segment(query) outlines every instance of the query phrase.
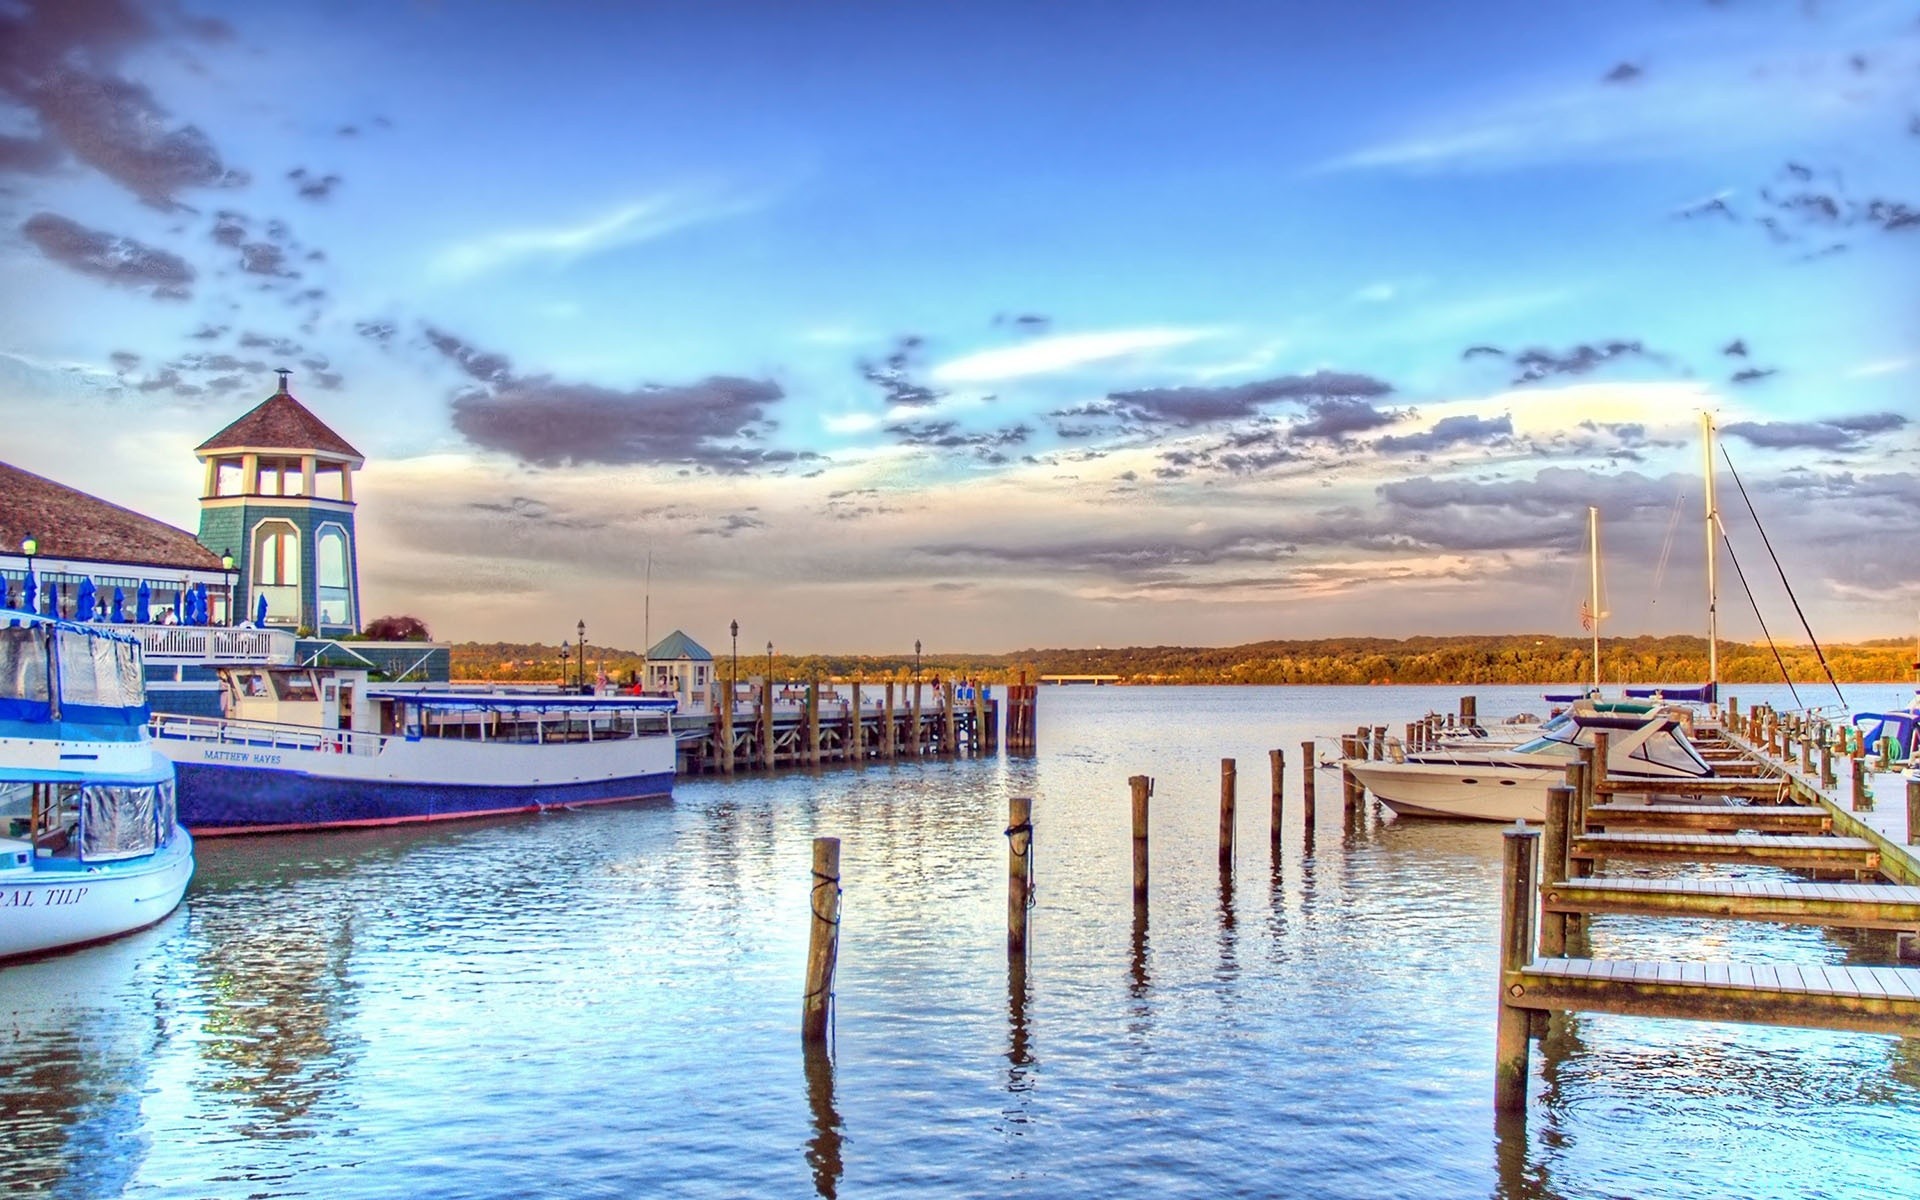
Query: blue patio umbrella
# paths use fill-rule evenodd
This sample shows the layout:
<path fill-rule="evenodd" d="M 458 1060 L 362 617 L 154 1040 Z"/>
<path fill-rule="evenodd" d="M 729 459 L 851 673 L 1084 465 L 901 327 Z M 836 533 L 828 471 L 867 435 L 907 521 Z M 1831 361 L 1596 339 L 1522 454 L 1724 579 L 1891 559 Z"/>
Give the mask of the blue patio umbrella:
<path fill-rule="evenodd" d="M 114 623 L 125 623 L 125 594 L 121 587 L 117 586 L 113 589 L 109 618 Z"/>
<path fill-rule="evenodd" d="M 136 607 L 135 618 L 137 623 L 144 624 L 151 623 L 151 588 L 148 581 L 142 580 L 136 593 Z"/>
<path fill-rule="evenodd" d="M 197 624 L 204 626 L 210 624 L 210 609 L 207 588 L 204 583 L 198 583 L 194 588 Z"/>
<path fill-rule="evenodd" d="M 38 586 L 36 578 L 33 573 L 29 570 L 23 585 L 21 605 L 20 606 L 23 611 L 33 612 L 37 611 L 36 603 L 38 596 Z"/>
<path fill-rule="evenodd" d="M 198 590 L 190 586 L 181 591 L 182 623 L 188 625 L 197 625 L 201 623 L 198 607 Z"/>
<path fill-rule="evenodd" d="M 266 622 L 268 607 L 267 596 L 263 593 L 258 596 L 256 604 L 254 622 L 257 627 L 264 628 Z"/>
<path fill-rule="evenodd" d="M 90 622 L 95 615 L 97 589 L 91 577 L 83 578 L 77 590 L 75 619 L 81 622 Z"/>

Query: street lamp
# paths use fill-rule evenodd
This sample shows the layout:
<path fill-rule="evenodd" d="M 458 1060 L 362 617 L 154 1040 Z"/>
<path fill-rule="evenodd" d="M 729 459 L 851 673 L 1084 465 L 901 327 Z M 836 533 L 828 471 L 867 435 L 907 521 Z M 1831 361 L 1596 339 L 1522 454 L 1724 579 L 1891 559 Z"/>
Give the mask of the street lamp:
<path fill-rule="evenodd" d="M 739 623 L 736 618 L 730 625 L 730 630 L 732 637 L 732 665 L 728 698 L 729 709 L 731 710 L 737 696 L 738 654 L 738 643 Z"/>
<path fill-rule="evenodd" d="M 233 627 L 236 623 L 234 617 L 234 557 L 230 548 L 223 551 L 221 562 L 226 581 L 226 613 L 228 626 Z"/>
<path fill-rule="evenodd" d="M 26 573 L 23 581 L 22 602 L 23 609 L 37 609 L 37 602 L 30 598 L 28 590 L 34 583 L 32 560 L 38 549 L 37 539 L 30 532 L 22 539 L 21 550 L 26 562 Z"/>
<path fill-rule="evenodd" d="M 767 645 L 767 652 L 768 660 L 767 675 L 768 687 L 771 688 L 773 677 L 773 664 L 774 646 L 770 639 Z"/>
<path fill-rule="evenodd" d="M 913 680 L 917 695 L 920 678 L 922 642 L 917 638 L 914 644 L 915 659 Z"/>
<path fill-rule="evenodd" d="M 584 673 L 587 657 L 585 650 L 585 634 L 584 619 L 577 621 L 578 653 L 578 679 L 580 690 L 585 692 Z"/>
<path fill-rule="evenodd" d="M 561 678 L 560 682 L 563 691 L 567 688 L 568 676 L 568 671 L 570 655 L 570 645 L 563 640 L 560 650 L 560 655 L 562 666 Z"/>

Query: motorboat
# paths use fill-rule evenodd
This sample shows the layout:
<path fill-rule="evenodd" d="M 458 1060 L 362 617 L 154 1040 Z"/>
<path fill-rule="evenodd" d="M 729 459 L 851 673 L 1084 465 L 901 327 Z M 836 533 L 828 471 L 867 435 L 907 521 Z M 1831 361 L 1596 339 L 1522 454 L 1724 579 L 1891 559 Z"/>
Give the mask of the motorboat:
<path fill-rule="evenodd" d="M 1515 747 L 1408 754 L 1402 761 L 1353 759 L 1344 764 L 1385 805 L 1399 815 L 1506 822 L 1544 822 L 1549 788 L 1565 784 L 1565 765 L 1577 759 L 1581 746 L 1593 746 L 1596 731 L 1609 732 L 1608 773 L 1617 777 L 1687 780 L 1713 777 L 1714 771 L 1689 740 L 1683 718 L 1669 714 L 1642 715 L 1576 711 L 1565 714 L 1536 738 Z"/>
<path fill-rule="evenodd" d="M 140 642 L 107 626 L 75 623 L 28 612 L 0 609 L 0 960 L 99 942 L 151 925 L 175 911 L 194 871 L 193 839 L 176 821 L 175 769 L 150 738 Z"/>
<path fill-rule="evenodd" d="M 364 669 L 247 663 L 217 665 L 226 716 L 218 718 L 157 713 L 151 721 L 156 745 L 178 768 L 180 821 L 200 836 L 391 825 L 670 797 L 675 773 L 674 699 L 552 690 L 427 687 L 372 682 Z"/>

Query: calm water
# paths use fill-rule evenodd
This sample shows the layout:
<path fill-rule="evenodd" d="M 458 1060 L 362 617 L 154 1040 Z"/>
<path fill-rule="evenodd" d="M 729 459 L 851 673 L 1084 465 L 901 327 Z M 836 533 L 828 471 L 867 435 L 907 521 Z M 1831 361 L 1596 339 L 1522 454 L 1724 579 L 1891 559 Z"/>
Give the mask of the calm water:
<path fill-rule="evenodd" d="M 1037 760 L 897 766 L 680 785 L 674 804 L 603 809 L 430 830 L 206 842 L 186 906 L 157 929 L 113 944 L 0 971 L 0 1193 L 77 1197 L 1112 1196 L 1894 1197 L 1920 1194 L 1920 1040 L 1583 1015 L 1560 1024 L 1534 1060 L 1533 1101 L 1526 1123 L 1496 1123 L 1491 1106 L 1499 830 L 1372 817 L 1344 830 L 1334 776 L 1321 773 L 1319 828 L 1288 827 L 1277 863 L 1266 842 L 1266 749 L 1284 746 L 1296 797 L 1300 740 L 1378 720 L 1394 727 L 1471 689 L 1487 718 L 1541 705 L 1536 688 L 1048 689 Z M 1616 918 L 1596 921 L 1596 954 L 1881 962 L 1885 936 Z M 805 1057 L 797 1034 L 811 837 L 843 838 L 844 920 L 835 1054 Z M 1030 965 L 1011 972 L 1004 952 L 1005 816 L 1011 794 L 1035 796 L 1038 894 Z M 1154 774 L 1152 905 L 1144 928 L 1132 919 L 1127 775 Z M 1238 869 L 1224 885 L 1215 862 L 1220 757 L 1238 757 L 1242 775 Z M 1910 688 L 1849 689 L 1856 706 L 1904 699 Z"/>

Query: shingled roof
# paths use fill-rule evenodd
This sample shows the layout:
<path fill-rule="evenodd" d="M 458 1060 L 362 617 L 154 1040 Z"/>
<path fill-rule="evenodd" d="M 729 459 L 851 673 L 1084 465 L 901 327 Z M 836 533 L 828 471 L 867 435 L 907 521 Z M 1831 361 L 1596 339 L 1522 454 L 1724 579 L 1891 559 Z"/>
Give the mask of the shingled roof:
<path fill-rule="evenodd" d="M 279 391 L 196 448 L 197 455 L 222 449 L 259 448 L 286 450 L 311 450 L 363 460 L 364 456 L 305 407 L 287 389 L 287 381 L 283 372 Z"/>
<path fill-rule="evenodd" d="M 648 651 L 646 658 L 651 661 L 683 660 L 712 662 L 712 655 L 703 647 L 679 630 L 675 630 Z"/>
<path fill-rule="evenodd" d="M 24 537 L 35 536 L 40 556 L 65 560 L 219 571 L 222 561 L 187 532 L 0 461 L 0 548 L 16 554 Z"/>

